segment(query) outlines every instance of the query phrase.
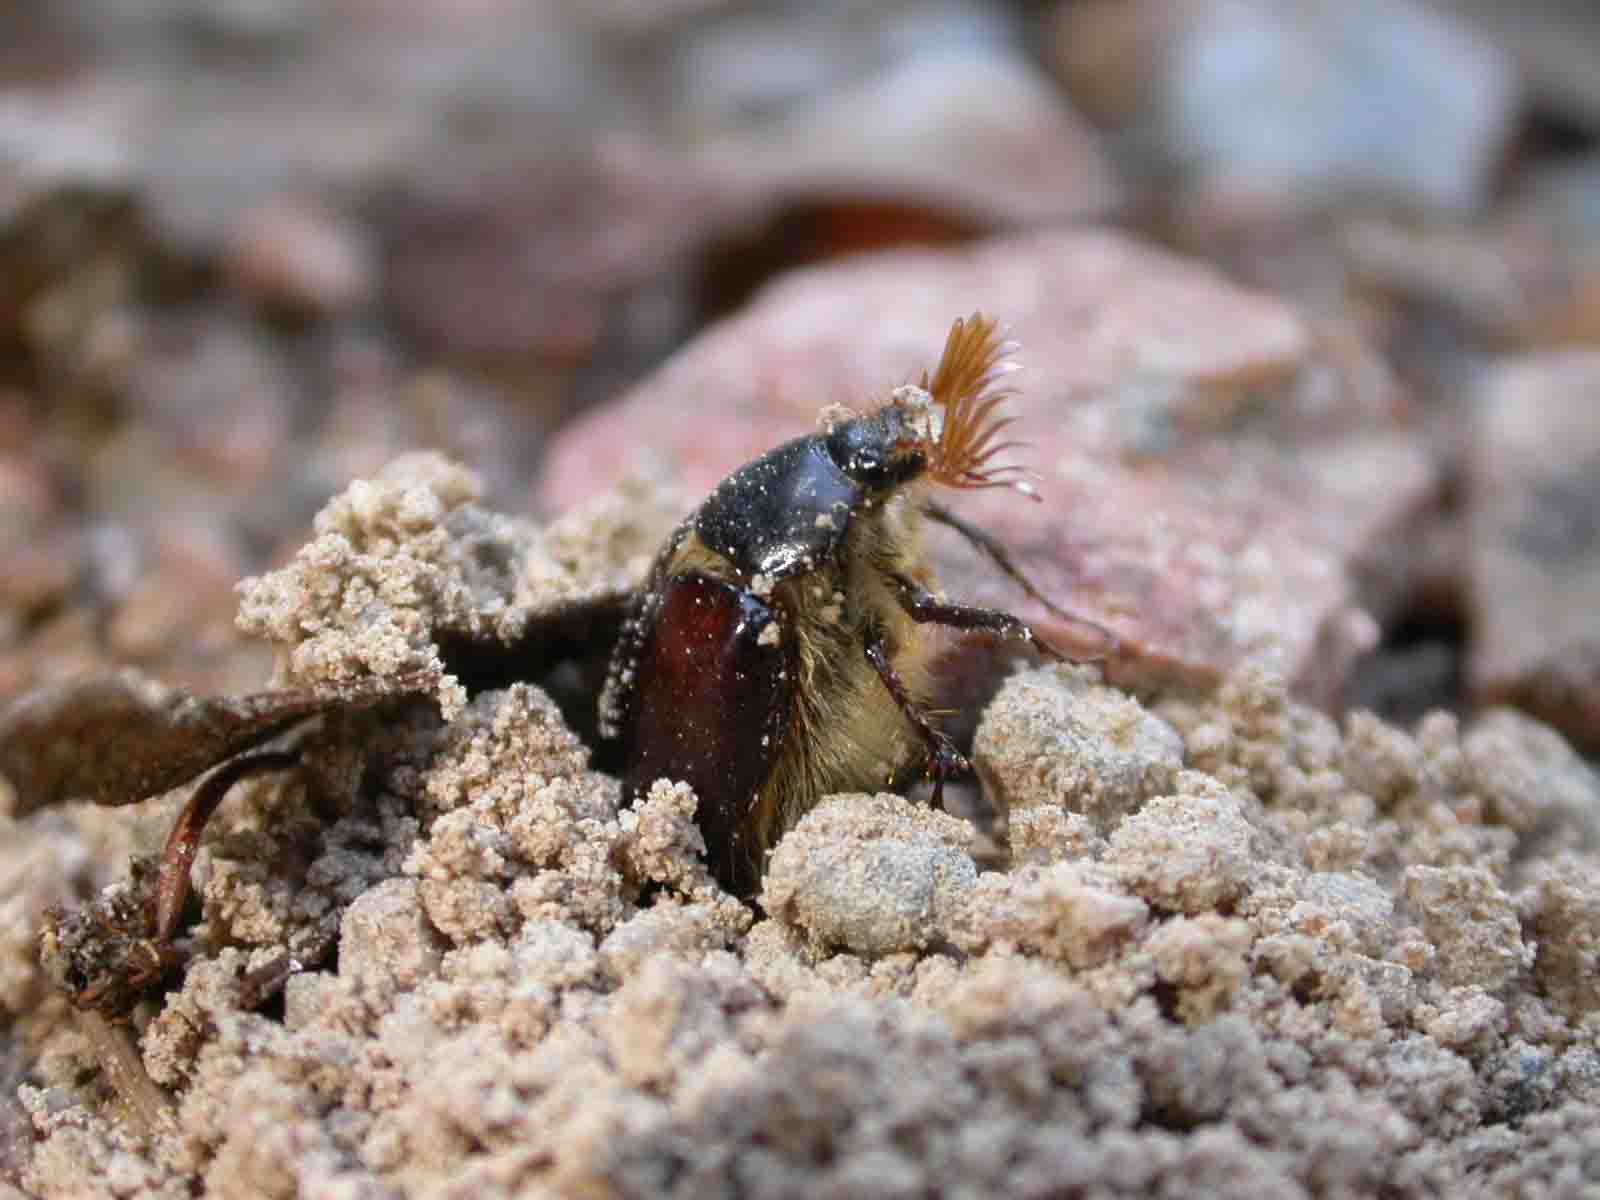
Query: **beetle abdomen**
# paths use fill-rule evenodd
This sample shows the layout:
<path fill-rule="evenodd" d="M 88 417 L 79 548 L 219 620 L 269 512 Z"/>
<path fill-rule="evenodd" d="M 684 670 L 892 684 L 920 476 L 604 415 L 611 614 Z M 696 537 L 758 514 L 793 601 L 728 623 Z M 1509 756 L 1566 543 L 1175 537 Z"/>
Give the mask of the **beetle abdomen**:
<path fill-rule="evenodd" d="M 633 686 L 632 757 L 625 782 L 630 798 L 642 795 L 658 777 L 689 783 L 698 797 L 697 822 L 705 838 L 711 870 L 730 891 L 748 895 L 758 887 L 769 815 L 754 811 L 783 741 L 792 711 L 794 673 L 778 613 L 761 598 L 737 585 L 695 573 L 674 578 L 664 586 L 659 613 L 640 649 Z"/>

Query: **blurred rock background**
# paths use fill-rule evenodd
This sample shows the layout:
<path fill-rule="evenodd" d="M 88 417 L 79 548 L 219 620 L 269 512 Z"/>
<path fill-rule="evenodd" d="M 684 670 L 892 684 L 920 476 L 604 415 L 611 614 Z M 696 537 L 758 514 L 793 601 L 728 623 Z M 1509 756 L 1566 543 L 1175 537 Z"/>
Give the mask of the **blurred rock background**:
<path fill-rule="evenodd" d="M 0 699 L 94 663 L 129 663 L 202 690 L 249 690 L 266 678 L 264 651 L 233 632 L 234 582 L 288 558 L 326 496 L 408 448 L 436 446 L 481 471 L 499 507 L 549 513 L 632 472 L 675 473 L 697 488 L 810 421 L 823 403 L 861 402 L 929 358 L 950 318 L 986 304 L 1017 325 L 1033 366 L 1023 427 L 1053 503 L 994 507 L 992 519 L 1056 593 L 1127 640 L 1126 682 L 1208 682 L 1246 658 L 1275 664 L 1325 706 L 1369 705 L 1395 718 L 1509 697 L 1595 750 L 1600 726 L 1600 14 L 1578 0 L 1102 0 L 783 4 L 706 0 L 610 0 L 568 5 L 504 0 L 17 0 L 0 10 Z"/>

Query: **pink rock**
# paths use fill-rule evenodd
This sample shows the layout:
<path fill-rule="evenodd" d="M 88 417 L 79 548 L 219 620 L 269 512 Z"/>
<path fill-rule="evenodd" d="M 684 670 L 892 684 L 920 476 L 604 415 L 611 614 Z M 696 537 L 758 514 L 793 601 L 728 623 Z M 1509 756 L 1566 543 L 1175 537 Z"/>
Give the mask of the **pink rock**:
<path fill-rule="evenodd" d="M 374 271 L 367 249 L 356 232 L 332 213 L 311 202 L 284 197 L 248 212 L 232 232 L 226 252 L 226 264 L 235 286 L 246 295 L 275 307 L 321 316 L 337 313 L 362 303 L 374 292 Z"/>
<path fill-rule="evenodd" d="M 0 564 L 0 645 L 6 642 L 39 610 L 60 599 L 73 583 L 78 569 L 78 543 L 51 487 L 44 465 L 30 461 L 25 454 L 0 452 Z"/>
<path fill-rule="evenodd" d="M 1471 212 L 1488 200 L 1497 167 L 1513 133 L 1520 96 L 1515 63 L 1502 48 L 1433 6 L 1412 0 L 1366 0 L 1357 6 L 1341 0 L 1192 0 L 1179 6 L 1184 19 L 1167 22 L 1173 34 L 1155 57 L 1153 137 L 1171 164 L 1198 180 L 1253 181 L 1323 198 L 1384 196 L 1418 208 Z"/>
<path fill-rule="evenodd" d="M 1001 239 L 956 252 L 894 252 L 794 274 L 771 286 L 743 313 L 712 328 L 623 399 L 572 424 L 553 443 L 540 498 L 551 508 L 565 507 L 634 472 L 674 471 L 696 494 L 779 442 L 815 429 L 817 410 L 832 402 L 867 408 L 936 359 L 951 319 L 976 309 L 1001 316 L 1022 346 L 1021 394 L 1013 403 L 1027 462 L 1043 476 L 1040 505 L 1003 491 L 944 495 L 954 508 L 998 536 L 1047 595 L 1116 631 L 1125 648 L 1112 673 L 1124 681 L 1205 683 L 1246 660 L 1269 664 L 1321 699 L 1334 698 L 1353 658 L 1377 638 L 1367 604 L 1381 608 L 1399 592 L 1405 563 L 1378 551 L 1418 519 L 1435 488 L 1434 471 L 1418 439 L 1399 426 L 1399 405 L 1382 372 L 1345 371 L 1350 355 L 1322 346 L 1295 312 L 1269 297 L 1241 289 L 1211 270 L 1106 232 L 1083 231 Z M 930 547 L 951 596 L 1015 610 L 1065 645 L 1089 655 L 1100 644 L 1093 632 L 1049 616 L 956 539 L 936 530 Z"/>
<path fill-rule="evenodd" d="M 1437 7 L 1456 13 L 1516 59 L 1517 66 L 1539 101 L 1575 122 L 1591 127 L 1600 120 L 1600 76 L 1593 68 L 1600 51 L 1600 8 L 1571 0 L 1539 0 L 1511 7 L 1496 0 L 1438 0 Z"/>
<path fill-rule="evenodd" d="M 450 354 L 488 362 L 580 362 L 595 354 L 624 300 L 668 277 L 704 246 L 707 237 L 739 223 L 746 197 L 727 199 L 705 174 L 641 142 L 620 137 L 581 151 L 553 151 L 535 161 L 430 180 L 402 199 L 387 235 L 386 297 L 404 325 L 433 348 Z"/>
<path fill-rule="evenodd" d="M 1163 54 L 1168 53 L 1187 15 L 1183 5 L 1141 0 L 1069 0 L 1056 6 L 1046 24 L 1043 51 L 1050 66 L 1056 71 L 1074 101 L 1099 125 L 1124 128 L 1146 112 L 1160 78 Z"/>
<path fill-rule="evenodd" d="M 769 212 L 798 203 L 889 202 L 985 230 L 1100 215 L 1115 209 L 1121 200 L 1121 185 L 1093 131 L 1045 76 L 1019 55 L 964 46 L 916 53 L 851 85 L 830 90 L 782 118 L 735 130 L 709 141 L 695 156 L 698 165 Z"/>
<path fill-rule="evenodd" d="M 1600 526 L 1600 352 L 1586 350 L 1532 355 L 1506 361 L 1485 379 L 1469 461 L 1470 597 L 1473 643 L 1469 665 L 1470 685 L 1480 700 L 1513 700 L 1588 748 L 1600 747 Z"/>
<path fill-rule="evenodd" d="M 108 478 L 98 462 L 94 466 L 107 488 L 120 494 L 127 503 L 150 509 L 166 501 L 150 501 L 157 477 L 180 475 L 226 482 L 234 489 L 247 485 L 269 486 L 293 436 L 296 400 L 292 375 L 267 339 L 249 326 L 220 315 L 165 321 L 131 368 L 125 405 L 129 417 L 115 454 L 101 455 L 106 460 L 122 459 L 129 472 L 123 479 Z"/>

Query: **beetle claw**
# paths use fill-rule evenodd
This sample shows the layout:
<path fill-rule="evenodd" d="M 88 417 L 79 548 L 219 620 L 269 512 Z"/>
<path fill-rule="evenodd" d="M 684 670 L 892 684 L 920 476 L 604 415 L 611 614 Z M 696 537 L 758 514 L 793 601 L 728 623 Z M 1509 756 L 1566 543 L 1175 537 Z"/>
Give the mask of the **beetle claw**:
<path fill-rule="evenodd" d="M 945 781 L 951 778 L 966 776 L 974 773 L 970 760 L 956 748 L 954 744 L 941 734 L 934 746 L 930 757 L 929 774 L 933 781 L 933 790 L 930 797 L 930 804 L 935 808 L 942 810 Z"/>

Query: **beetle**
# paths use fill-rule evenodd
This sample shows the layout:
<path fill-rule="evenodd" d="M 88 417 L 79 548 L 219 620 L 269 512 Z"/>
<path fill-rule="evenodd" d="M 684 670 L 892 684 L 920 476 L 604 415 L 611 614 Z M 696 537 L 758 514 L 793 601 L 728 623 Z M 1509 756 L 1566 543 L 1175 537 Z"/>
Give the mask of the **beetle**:
<path fill-rule="evenodd" d="M 927 498 L 928 489 L 1010 487 L 1037 501 L 1027 471 L 994 460 L 1017 443 L 996 440 L 1013 419 L 1002 414 L 1015 346 L 1002 338 L 995 320 L 976 314 L 954 322 L 933 376 L 894 390 L 887 402 L 866 415 L 826 411 L 821 431 L 782 444 L 729 475 L 676 529 L 659 551 L 615 649 L 600 702 L 601 735 L 623 740 L 625 800 L 636 801 L 661 777 L 691 785 L 712 873 L 732 893 L 749 897 L 759 887 L 766 855 L 783 833 L 827 793 L 868 790 L 923 771 L 933 779 L 932 804 L 941 805 L 945 780 L 971 771 L 971 764 L 939 726 L 927 704 L 935 625 L 1017 639 L 1060 661 L 1066 657 L 1009 612 L 949 603 L 937 594 L 920 538 L 927 519 L 953 527 L 1037 599 L 1062 616 L 1019 572 L 999 544 Z"/>

